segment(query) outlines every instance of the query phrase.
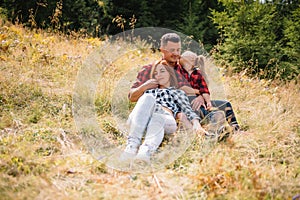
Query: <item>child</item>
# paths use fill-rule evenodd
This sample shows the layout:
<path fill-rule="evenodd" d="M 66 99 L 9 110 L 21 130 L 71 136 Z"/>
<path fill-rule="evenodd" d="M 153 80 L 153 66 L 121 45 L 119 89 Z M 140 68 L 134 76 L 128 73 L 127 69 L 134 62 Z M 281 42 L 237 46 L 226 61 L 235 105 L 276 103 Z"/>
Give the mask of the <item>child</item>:
<path fill-rule="evenodd" d="M 204 100 L 204 106 L 207 111 L 213 110 L 211 109 L 216 108 L 225 112 L 226 119 L 230 126 L 236 131 L 240 129 L 230 102 L 222 100 L 213 100 L 211 101 L 208 87 L 204 77 L 207 77 L 205 70 L 205 60 L 203 56 L 198 56 L 193 52 L 189 51 L 185 51 L 181 56 L 180 61 L 182 68 L 182 73 L 188 81 L 190 83 L 191 87 L 195 89 L 195 96 L 189 97 L 192 105 L 193 109 L 198 110 L 200 108 L 195 105 L 196 99 L 200 96 L 202 96 Z M 206 74 L 203 77 L 202 74 Z M 205 116 L 208 113 L 204 113 Z"/>

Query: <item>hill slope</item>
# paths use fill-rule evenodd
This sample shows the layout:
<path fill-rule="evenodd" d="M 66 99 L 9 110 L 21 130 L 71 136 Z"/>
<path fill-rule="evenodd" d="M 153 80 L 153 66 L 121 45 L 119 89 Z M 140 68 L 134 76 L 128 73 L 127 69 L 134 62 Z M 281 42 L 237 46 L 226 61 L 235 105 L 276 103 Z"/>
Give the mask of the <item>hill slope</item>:
<path fill-rule="evenodd" d="M 201 152 L 200 139 L 196 138 L 192 145 L 183 156 L 164 169 L 151 174 L 131 174 L 110 169 L 93 158 L 82 144 L 72 117 L 72 94 L 77 73 L 86 58 L 102 42 L 96 39 L 74 35 L 69 37 L 37 31 L 29 31 L 19 26 L 8 25 L 0 27 L 0 183 L 1 199 L 194 199 L 290 199 L 300 191 L 300 125 L 299 85 L 294 83 L 284 84 L 274 83 L 264 80 L 250 79 L 241 74 L 230 77 L 223 76 L 227 97 L 232 103 L 245 133 L 234 135 L 228 142 L 217 144 L 205 154 Z M 103 95 L 98 97 L 96 104 L 100 123 L 108 123 L 100 120 L 109 116 L 109 93 L 103 93 L 105 87 L 99 87 Z M 139 52 L 142 61 L 146 61 L 147 53 Z M 104 86 L 111 84 L 111 80 L 106 79 Z M 115 128 L 110 124 L 108 131 Z"/>

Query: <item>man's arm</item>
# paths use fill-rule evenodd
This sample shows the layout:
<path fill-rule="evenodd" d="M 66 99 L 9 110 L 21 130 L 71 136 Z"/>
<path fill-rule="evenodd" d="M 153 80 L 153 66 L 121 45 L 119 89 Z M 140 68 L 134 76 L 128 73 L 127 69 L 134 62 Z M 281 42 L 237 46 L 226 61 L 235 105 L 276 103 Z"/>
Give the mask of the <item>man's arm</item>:
<path fill-rule="evenodd" d="M 193 100 L 192 101 L 191 103 L 193 110 L 199 110 L 202 105 L 206 110 L 206 108 L 205 101 L 202 95 L 199 95 L 198 97 Z"/>
<path fill-rule="evenodd" d="M 155 86 L 150 86 L 148 85 L 153 81 L 148 82 L 150 78 L 150 75 L 152 66 L 150 65 L 146 65 L 142 67 L 142 68 L 138 73 L 136 81 L 133 84 L 130 90 L 129 91 L 128 97 L 131 102 L 136 102 L 139 98 L 143 94 L 145 90 L 147 90 L 149 86 L 149 88 L 154 87 Z"/>
<path fill-rule="evenodd" d="M 195 95 L 200 94 L 198 90 L 192 88 L 192 87 L 184 85 L 185 86 L 180 87 L 179 89 L 183 90 L 185 93 L 185 94 L 189 96 L 190 95 Z"/>

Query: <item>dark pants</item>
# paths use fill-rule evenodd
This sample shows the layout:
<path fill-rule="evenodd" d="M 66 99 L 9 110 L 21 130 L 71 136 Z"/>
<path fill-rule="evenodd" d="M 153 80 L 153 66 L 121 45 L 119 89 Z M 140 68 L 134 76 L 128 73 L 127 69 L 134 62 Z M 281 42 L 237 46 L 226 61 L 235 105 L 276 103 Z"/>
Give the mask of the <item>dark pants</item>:
<path fill-rule="evenodd" d="M 230 102 L 225 100 L 211 100 L 212 104 L 212 106 L 217 108 L 225 113 L 225 116 L 228 123 L 231 126 L 236 130 L 237 130 L 240 128 L 239 126 L 233 110 L 232 106 Z M 203 116 L 205 116 L 210 112 L 206 110 L 202 106 L 199 113 L 199 111 L 195 112 L 203 119 Z M 189 101 L 191 102 L 197 96 L 189 96 Z"/>

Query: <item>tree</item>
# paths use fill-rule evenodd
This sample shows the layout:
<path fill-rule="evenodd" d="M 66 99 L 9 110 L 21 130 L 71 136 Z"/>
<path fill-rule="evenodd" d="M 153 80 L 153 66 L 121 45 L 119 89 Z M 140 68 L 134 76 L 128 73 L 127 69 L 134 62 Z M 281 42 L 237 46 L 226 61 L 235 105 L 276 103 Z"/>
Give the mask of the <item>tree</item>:
<path fill-rule="evenodd" d="M 283 43 L 285 44 L 284 48 L 282 50 L 284 56 L 282 60 L 283 64 L 288 66 L 285 69 L 284 74 L 290 79 L 291 79 L 298 76 L 300 72 L 300 36 L 300 6 L 298 6 L 298 8 L 291 13 L 290 17 L 286 17 L 284 20 L 284 32 L 283 30 L 284 38 Z"/>
<path fill-rule="evenodd" d="M 195 40 L 200 42 L 204 44 L 205 49 L 209 51 L 217 43 L 218 33 L 211 19 L 211 8 L 218 11 L 222 10 L 222 5 L 218 4 L 217 0 L 199 0 L 193 1 L 185 1 L 184 7 L 184 11 L 182 14 L 183 23 L 179 23 L 179 30 L 180 30 L 187 35 L 193 36 Z"/>
<path fill-rule="evenodd" d="M 238 2 L 231 0 L 220 0 L 223 4 L 225 8 L 224 12 L 213 11 L 213 20 L 217 27 L 221 36 L 221 42 L 216 47 L 216 53 L 214 53 L 214 58 L 221 60 L 225 60 L 227 64 L 233 66 L 236 72 L 246 70 L 251 74 L 259 75 L 261 77 L 271 79 L 280 77 L 284 79 L 291 78 L 291 74 L 286 74 L 288 66 L 281 63 L 285 56 L 282 51 L 285 47 L 283 34 L 283 17 L 279 13 L 277 3 L 260 3 L 257 1 L 242 1 Z"/>

